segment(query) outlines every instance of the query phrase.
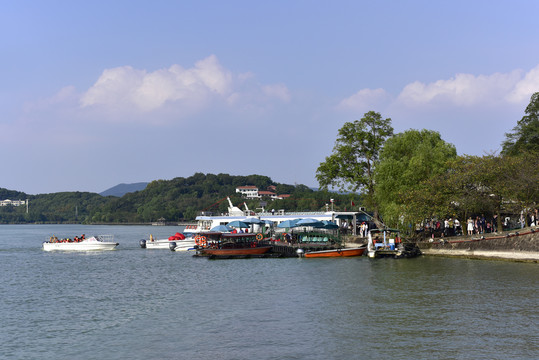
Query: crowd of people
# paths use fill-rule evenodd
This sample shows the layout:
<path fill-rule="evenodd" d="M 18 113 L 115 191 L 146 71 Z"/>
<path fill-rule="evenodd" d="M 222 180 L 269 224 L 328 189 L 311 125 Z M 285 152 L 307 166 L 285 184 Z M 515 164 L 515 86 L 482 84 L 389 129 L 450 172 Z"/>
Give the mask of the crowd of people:
<path fill-rule="evenodd" d="M 80 242 L 84 240 L 85 238 L 85 234 L 83 234 L 79 237 L 80 236 L 75 236 L 73 239 L 69 238 L 65 238 L 59 239 L 54 235 L 50 237 L 49 242 L 53 243 L 62 242 L 62 243 L 69 242 Z"/>
<path fill-rule="evenodd" d="M 522 212 L 517 220 L 513 219 L 509 216 L 504 217 L 501 222 L 502 228 L 498 230 L 498 219 L 496 214 L 491 217 L 487 217 L 483 214 L 477 216 L 469 217 L 463 225 L 456 217 L 452 217 L 438 220 L 434 219 L 429 220 L 417 225 L 416 230 L 417 233 L 424 232 L 430 237 L 440 236 L 444 237 L 451 236 L 472 235 L 483 234 L 512 229 L 518 227 L 522 228 L 526 226 L 539 226 L 538 215 L 538 210 L 536 209 L 526 214 Z"/>

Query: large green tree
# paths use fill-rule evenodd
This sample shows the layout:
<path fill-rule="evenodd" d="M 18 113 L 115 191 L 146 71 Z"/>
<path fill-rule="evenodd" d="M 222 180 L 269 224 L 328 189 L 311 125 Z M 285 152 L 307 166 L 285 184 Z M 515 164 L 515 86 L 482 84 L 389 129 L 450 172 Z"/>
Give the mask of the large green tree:
<path fill-rule="evenodd" d="M 501 229 L 502 214 L 517 214 L 524 210 L 529 211 L 535 209 L 539 200 L 539 158 L 531 153 L 523 153 L 517 156 L 503 156 L 487 155 L 482 157 L 472 156 L 460 156 L 449 162 L 449 166 L 446 172 L 440 176 L 431 177 L 420 183 L 414 190 L 406 192 L 403 196 L 408 215 L 417 221 L 434 216 L 444 217 L 455 216 L 463 221 L 471 216 L 482 214 L 490 216 L 497 215 L 499 229 Z"/>
<path fill-rule="evenodd" d="M 532 152 L 539 153 L 539 92 L 535 92 L 531 97 L 530 103 L 525 110 L 526 115 L 520 120 L 518 122 L 511 133 L 506 133 L 506 140 L 503 142 L 502 155 L 517 155 L 523 152 Z"/>
<path fill-rule="evenodd" d="M 425 130 L 409 130 L 398 134 L 387 140 L 380 154 L 380 160 L 376 168 L 375 177 L 375 189 L 376 199 L 385 222 L 389 225 L 395 226 L 404 221 L 408 222 L 416 220 L 411 218 L 410 208 L 407 199 L 407 195 L 412 192 L 423 193 L 422 183 L 432 177 L 443 176 L 448 167 L 448 160 L 455 158 L 457 156 L 455 146 L 442 140 L 438 131 Z"/>
<path fill-rule="evenodd" d="M 367 196 L 367 206 L 373 209 L 375 218 L 378 219 L 378 208 L 374 196 L 374 173 L 381 149 L 388 138 L 394 134 L 390 118 L 383 119 L 380 113 L 369 111 L 359 120 L 345 123 L 339 131 L 333 151 L 318 167 L 316 175 L 319 185 L 322 189 L 335 188 L 344 191 L 351 191 L 366 190 Z"/>

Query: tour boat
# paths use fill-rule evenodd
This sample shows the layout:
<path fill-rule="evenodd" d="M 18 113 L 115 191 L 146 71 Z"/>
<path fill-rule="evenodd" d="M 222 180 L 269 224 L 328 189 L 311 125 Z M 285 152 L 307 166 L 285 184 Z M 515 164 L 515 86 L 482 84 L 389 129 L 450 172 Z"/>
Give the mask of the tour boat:
<path fill-rule="evenodd" d="M 300 219 L 310 219 L 324 222 L 324 221 L 333 223 L 340 227 L 346 224 L 356 224 L 360 219 L 364 217 L 363 213 L 352 211 L 325 211 L 286 212 L 282 210 L 268 212 L 264 209 L 260 212 L 256 213 L 248 208 L 244 202 L 245 210 L 233 205 L 229 197 L 227 198 L 229 205 L 227 214 L 215 215 L 209 211 L 202 212 L 196 218 L 196 225 L 189 225 L 184 229 L 184 233 L 188 233 L 197 234 L 209 231 L 217 226 L 230 224 L 236 221 L 247 221 L 250 226 L 250 231 L 255 233 L 260 232 L 265 233 L 266 228 L 276 227 L 280 224 L 286 224 L 287 221 L 291 222 Z M 355 227 L 352 225 L 352 231 L 355 235 Z M 279 227 L 284 230 L 283 226 Z"/>
<path fill-rule="evenodd" d="M 255 255 L 261 255 L 267 253 L 272 247 L 268 245 L 263 245 L 258 242 L 264 237 L 259 233 L 243 233 L 237 234 L 213 232 L 205 232 L 207 233 L 202 233 L 195 238 L 198 248 L 197 254 L 202 256 L 237 257 Z"/>
<path fill-rule="evenodd" d="M 326 250 L 316 251 L 309 251 L 305 252 L 303 256 L 307 258 L 312 258 L 335 257 L 347 257 L 362 256 L 366 250 L 366 246 L 355 248 L 343 248 Z"/>
<path fill-rule="evenodd" d="M 88 238 L 82 237 L 80 239 L 76 237 L 73 239 L 59 239 L 53 236 L 49 241 L 43 242 L 42 247 L 44 251 L 53 251 L 57 250 L 62 251 L 82 251 L 105 250 L 113 250 L 120 244 L 113 241 L 113 235 L 96 235 Z"/>

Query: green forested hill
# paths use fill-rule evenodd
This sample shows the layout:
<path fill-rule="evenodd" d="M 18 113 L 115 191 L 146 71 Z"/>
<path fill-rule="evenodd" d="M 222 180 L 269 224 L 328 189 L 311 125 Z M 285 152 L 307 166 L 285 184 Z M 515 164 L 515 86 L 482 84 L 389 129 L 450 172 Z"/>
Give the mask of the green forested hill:
<path fill-rule="evenodd" d="M 275 186 L 277 194 L 290 194 L 291 198 L 275 201 L 267 200 L 266 209 L 281 209 L 302 211 L 309 210 L 323 210 L 331 197 L 335 199 L 335 207 L 343 210 L 350 207 L 351 202 L 355 201 L 356 207 L 360 202 L 359 195 L 355 194 L 344 195 L 313 190 L 304 185 L 290 185 L 275 183 L 268 177 L 259 175 L 241 176 L 234 176 L 226 174 L 209 174 L 197 173 L 187 178 L 178 177 L 171 180 L 157 180 L 150 183 L 144 190 L 126 194 L 120 198 L 111 196 L 105 197 L 98 194 L 85 192 L 66 192 L 49 194 L 29 195 L 19 192 L 0 189 L 0 199 L 29 199 L 29 214 L 24 207 L 0 207 L 0 223 L 48 222 L 53 223 L 73 222 L 78 223 L 148 223 L 163 217 L 168 221 L 194 220 L 199 211 L 212 211 L 216 213 L 226 213 L 228 204 L 225 197 L 229 196 L 237 207 L 246 200 L 236 194 L 236 186 L 255 185 L 261 190 L 266 190 L 270 185 Z M 259 200 L 249 200 L 246 205 L 252 210 L 262 207 Z"/>

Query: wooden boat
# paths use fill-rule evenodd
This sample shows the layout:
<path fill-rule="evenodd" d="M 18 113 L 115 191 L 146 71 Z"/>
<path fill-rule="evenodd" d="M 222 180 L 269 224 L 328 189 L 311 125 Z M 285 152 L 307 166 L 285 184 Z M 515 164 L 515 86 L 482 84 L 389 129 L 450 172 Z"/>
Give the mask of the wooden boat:
<path fill-rule="evenodd" d="M 267 252 L 271 249 L 271 246 L 257 246 L 259 247 L 245 248 L 234 248 L 212 249 L 210 248 L 202 250 L 204 254 L 210 256 L 214 255 L 219 256 L 237 256 L 258 255 L 263 254 Z"/>
<path fill-rule="evenodd" d="M 365 246 L 357 248 L 346 248 L 336 249 L 317 251 L 309 251 L 304 254 L 304 257 L 309 258 L 335 257 L 347 257 L 362 256 L 366 250 Z"/>
<path fill-rule="evenodd" d="M 259 244 L 259 240 L 262 240 L 262 235 L 259 233 L 242 233 L 238 234 L 214 232 L 200 233 L 195 239 L 199 248 L 198 255 L 206 256 L 231 257 L 238 257 L 254 255 L 261 255 L 270 251 L 271 247 L 272 246 Z"/>

